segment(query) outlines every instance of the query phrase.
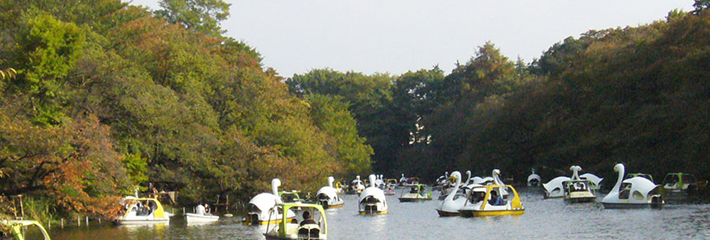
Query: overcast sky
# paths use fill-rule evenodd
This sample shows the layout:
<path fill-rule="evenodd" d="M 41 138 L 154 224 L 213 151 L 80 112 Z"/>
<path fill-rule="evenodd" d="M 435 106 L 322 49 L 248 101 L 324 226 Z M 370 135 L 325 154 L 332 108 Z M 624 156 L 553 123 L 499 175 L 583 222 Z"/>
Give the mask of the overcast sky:
<path fill-rule="evenodd" d="M 531 62 L 551 46 L 569 36 L 577 38 L 580 34 L 592 29 L 598 30 L 610 28 L 642 25 L 664 19 L 672 9 L 692 10 L 693 0 L 596 0 L 592 1 L 570 0 L 548 0 L 544 1 L 526 0 L 487 1 L 481 0 L 338 0 L 224 0 L 232 4 L 229 19 L 220 24 L 229 36 L 245 42 L 262 54 L 264 67 L 271 67 L 284 77 L 305 73 L 312 69 L 329 68 L 344 72 L 353 71 L 371 74 L 376 72 L 396 75 L 421 69 L 430 69 L 437 64 L 448 73 L 453 69 L 456 62 L 466 63 L 475 54 L 476 48 L 491 40 L 511 61 L 520 57 L 526 62 Z M 157 0 L 133 0 L 132 4 L 146 6 L 154 10 L 159 8 Z"/>

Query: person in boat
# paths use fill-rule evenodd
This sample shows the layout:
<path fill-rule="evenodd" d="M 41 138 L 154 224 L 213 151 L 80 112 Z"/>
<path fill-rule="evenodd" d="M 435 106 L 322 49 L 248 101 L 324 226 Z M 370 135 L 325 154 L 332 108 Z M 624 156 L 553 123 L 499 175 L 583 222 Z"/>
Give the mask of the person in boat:
<path fill-rule="evenodd" d="M 417 186 L 412 186 L 410 190 L 410 193 L 417 193 L 418 191 Z"/>
<path fill-rule="evenodd" d="M 136 207 L 135 211 L 136 209 L 136 215 L 138 216 L 143 215 L 143 205 L 141 201 L 137 201 L 136 204 L 135 209 Z"/>
<path fill-rule="evenodd" d="M 481 201 L 485 198 L 485 192 L 474 192 L 470 194 L 469 195 L 469 201 L 472 203 L 477 203 Z"/>
<path fill-rule="evenodd" d="M 211 206 L 207 203 L 205 203 L 205 214 L 203 215 L 211 215 L 210 212 L 211 212 L 210 207 Z"/>
<path fill-rule="evenodd" d="M 205 208 L 206 210 L 205 206 L 203 206 L 200 202 L 196 208 L 196 214 L 201 215 L 205 215 L 206 211 Z"/>
<path fill-rule="evenodd" d="M 301 221 L 300 226 L 303 226 L 307 224 L 317 224 L 311 217 L 311 215 L 309 211 L 304 211 L 303 215 L 303 220 Z"/>
<path fill-rule="evenodd" d="M 497 191 L 491 191 L 491 198 L 488 203 L 491 205 L 496 206 L 503 205 L 502 202 L 503 201 L 501 196 L 498 195 Z"/>

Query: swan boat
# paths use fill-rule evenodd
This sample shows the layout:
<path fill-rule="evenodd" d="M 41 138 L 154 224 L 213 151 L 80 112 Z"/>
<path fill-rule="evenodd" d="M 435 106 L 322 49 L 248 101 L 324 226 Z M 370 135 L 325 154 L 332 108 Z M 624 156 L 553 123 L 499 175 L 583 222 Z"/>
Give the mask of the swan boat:
<path fill-rule="evenodd" d="M 285 213 L 292 211 L 291 209 L 299 209 L 303 214 L 304 218 L 295 218 L 289 221 L 280 221 L 267 224 L 264 235 L 266 239 L 284 239 L 288 240 L 307 239 L 327 239 L 328 230 L 327 227 L 327 221 L 325 211 L 321 205 L 316 204 L 294 203 L 280 203 L 276 206 L 283 210 L 281 219 L 290 217 Z M 306 212 L 309 217 L 306 217 Z"/>
<path fill-rule="evenodd" d="M 421 184 L 416 185 L 412 186 L 408 189 L 404 189 L 401 194 L 399 198 L 398 198 L 400 202 L 412 202 L 421 201 L 432 200 L 432 196 L 431 189 L 427 185 Z"/>
<path fill-rule="evenodd" d="M 537 173 L 536 175 L 535 170 L 533 167 L 532 172 L 528 177 L 527 180 L 527 186 L 532 187 L 539 187 L 541 183 L 541 178 Z"/>
<path fill-rule="evenodd" d="M 524 214 L 524 208 L 519 196 L 514 188 L 510 185 L 488 185 L 484 186 L 474 186 L 465 199 L 466 199 L 465 204 L 459 210 L 460 215 L 464 217 L 478 217 L 489 216 L 512 215 L 517 215 Z M 503 191 L 507 192 L 506 197 L 502 193 Z M 503 196 L 498 199 L 493 196 Z"/>
<path fill-rule="evenodd" d="M 359 214 L 363 215 L 368 214 L 388 214 L 388 207 L 387 203 L 386 198 L 383 191 L 375 186 L 375 175 L 373 174 L 369 176 L 369 181 L 372 185 L 361 192 L 358 201 L 358 208 Z"/>
<path fill-rule="evenodd" d="M 440 189 L 441 193 L 438 200 L 442 200 L 447 196 L 449 192 L 453 191 L 457 191 L 457 195 L 458 194 L 465 196 L 468 189 L 468 184 L 471 180 L 472 182 L 471 176 L 471 172 L 472 171 L 468 170 L 466 172 L 467 176 L 467 180 L 462 182 L 461 186 L 458 188 L 454 188 L 454 183 L 451 181 L 446 181 L 445 185 Z"/>
<path fill-rule="evenodd" d="M 625 168 L 622 163 L 619 163 L 614 166 L 614 171 L 618 173 L 617 181 L 612 190 L 603 198 L 602 203 L 605 209 L 611 209 L 642 208 L 659 208 L 663 206 L 664 202 L 662 196 L 658 193 L 659 186 L 655 185 L 652 181 L 644 177 L 634 177 L 627 179 L 623 179 Z"/>
<path fill-rule="evenodd" d="M 395 193 L 395 191 L 393 191 L 397 188 L 398 184 L 397 180 L 395 179 L 387 179 L 386 183 L 385 194 L 386 195 L 394 195 Z"/>
<path fill-rule="evenodd" d="M 243 220 L 243 225 L 266 225 L 270 223 L 273 224 L 282 220 L 282 215 L 280 214 L 283 210 L 278 204 L 283 202 L 278 193 L 278 188 L 281 184 L 281 180 L 274 178 L 271 183 L 272 187 L 272 193 L 260 193 L 254 197 L 249 201 L 247 209 L 248 209 L 247 215 Z M 295 218 L 295 213 L 292 211 L 286 211 L 286 216 L 290 219 Z"/>
<path fill-rule="evenodd" d="M 570 178 L 565 176 L 560 176 L 551 180 L 547 183 L 542 184 L 545 191 L 544 192 L 544 198 L 562 198 L 564 195 L 564 190 L 563 192 L 564 187 L 563 183 L 570 180 Z"/>
<path fill-rule="evenodd" d="M 122 199 L 126 207 L 126 212 L 114 220 L 114 223 L 127 225 L 128 224 L 140 224 L 163 223 L 169 223 L 169 217 L 173 215 L 173 214 L 165 212 L 161 203 L 155 198 L 141 198 L 130 197 Z"/>
<path fill-rule="evenodd" d="M 689 173 L 668 173 L 665 177 L 661 184 L 662 188 L 660 190 L 664 200 L 668 203 L 676 204 L 681 203 L 695 203 L 700 202 L 701 191 L 703 192 L 707 192 L 708 181 L 697 181 L 693 175 Z"/>
<path fill-rule="evenodd" d="M 403 174 L 402 172 L 401 177 L 399 180 L 398 186 L 403 186 L 405 182 L 406 182 L 408 178 L 405 177 L 404 172 Z"/>
<path fill-rule="evenodd" d="M 318 204 L 322 206 L 324 209 L 335 208 L 340 208 L 344 206 L 344 200 L 339 197 L 335 188 L 333 188 L 333 183 L 334 179 L 331 175 L 328 179 L 328 186 L 325 186 L 318 190 L 316 194 L 316 199 L 318 200 Z"/>
<path fill-rule="evenodd" d="M 466 198 L 457 194 L 457 191 L 451 191 L 446 197 L 441 204 L 436 210 L 440 217 L 456 216 L 460 216 L 459 209 L 465 204 Z M 454 171 L 451 175 L 451 177 L 454 182 L 454 188 L 458 189 L 461 184 L 461 175 L 459 171 Z"/>
<path fill-rule="evenodd" d="M 586 173 L 581 175 L 580 174 L 580 179 L 590 181 L 591 185 L 590 186 L 593 190 L 598 191 L 601 187 L 601 181 L 604 179 L 590 173 Z"/>
<path fill-rule="evenodd" d="M 440 188 L 444 187 L 448 182 L 449 184 L 449 177 L 448 172 L 445 172 L 445 174 L 439 177 L 435 182 L 433 186 L 435 188 Z"/>
<path fill-rule="evenodd" d="M 360 194 L 365 188 L 365 186 L 361 180 L 359 175 L 357 175 L 355 179 L 350 183 L 348 191 L 347 190 L 346 194 Z"/>
<path fill-rule="evenodd" d="M 592 186 L 593 183 L 589 180 L 584 180 L 580 178 L 578 174 L 582 169 L 580 166 L 570 166 L 570 168 L 573 172 L 572 179 L 563 182 L 563 197 L 566 202 L 576 203 L 583 202 L 594 202 L 596 199 L 596 193 Z"/>

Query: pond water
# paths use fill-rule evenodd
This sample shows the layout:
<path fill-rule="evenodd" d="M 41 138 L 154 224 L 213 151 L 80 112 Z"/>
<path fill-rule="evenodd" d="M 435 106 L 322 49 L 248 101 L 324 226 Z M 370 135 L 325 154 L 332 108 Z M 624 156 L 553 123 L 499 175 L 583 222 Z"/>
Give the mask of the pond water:
<path fill-rule="evenodd" d="M 663 209 L 605 210 L 600 203 L 566 204 L 562 199 L 543 199 L 541 193 L 530 189 L 518 189 L 526 209 L 525 214 L 518 216 L 506 216 L 475 218 L 452 217 L 440 218 L 434 209 L 442 202 L 437 200 L 424 202 L 400 203 L 396 196 L 387 196 L 389 207 L 389 215 L 363 216 L 357 214 L 357 195 L 343 195 L 345 206 L 339 209 L 327 210 L 329 239 L 469 239 L 473 238 L 496 239 L 559 239 L 568 238 L 591 239 L 710 239 L 710 205 L 667 205 Z M 216 223 L 204 225 L 187 225 L 183 217 L 177 216 L 172 218 L 169 225 L 125 226 L 98 225 L 60 228 L 54 227 L 49 231 L 53 239 L 95 240 L 116 239 L 265 239 L 257 227 L 245 226 L 240 224 L 241 216 L 223 219 Z M 434 191 L 434 198 L 438 197 L 438 191 Z"/>

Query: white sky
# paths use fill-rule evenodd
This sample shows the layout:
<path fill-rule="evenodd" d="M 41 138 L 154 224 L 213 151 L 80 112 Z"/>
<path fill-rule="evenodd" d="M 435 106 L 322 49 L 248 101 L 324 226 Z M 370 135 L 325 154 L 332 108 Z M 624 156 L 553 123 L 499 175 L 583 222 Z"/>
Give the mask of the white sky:
<path fill-rule="evenodd" d="M 312 69 L 328 67 L 342 72 L 353 71 L 371 74 L 377 72 L 398 75 L 411 70 L 430 69 L 437 64 L 448 73 L 454 68 L 456 62 L 466 63 L 475 53 L 476 49 L 487 41 L 494 43 L 504 55 L 515 61 L 519 55 L 526 62 L 531 62 L 554 44 L 570 36 L 577 37 L 589 30 L 641 25 L 664 19 L 672 9 L 692 10 L 693 0 L 548 0 L 544 1 L 524 0 L 485 1 L 481 0 L 309 0 L 224 0 L 232 4 L 229 19 L 220 24 L 229 36 L 245 42 L 262 54 L 264 67 L 271 67 L 284 77 L 305 73 Z M 147 6 L 154 10 L 159 7 L 158 0 L 133 0 L 132 4 Z"/>

